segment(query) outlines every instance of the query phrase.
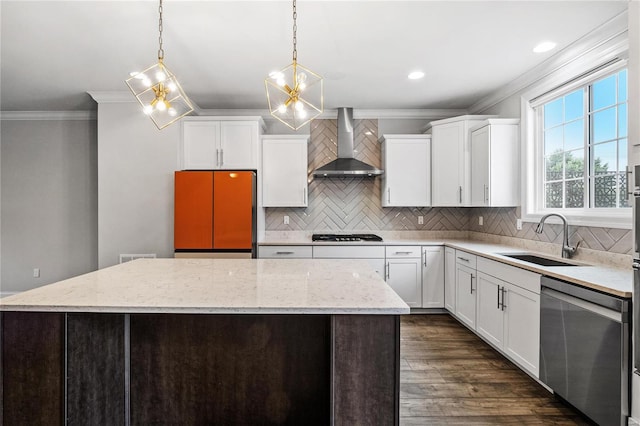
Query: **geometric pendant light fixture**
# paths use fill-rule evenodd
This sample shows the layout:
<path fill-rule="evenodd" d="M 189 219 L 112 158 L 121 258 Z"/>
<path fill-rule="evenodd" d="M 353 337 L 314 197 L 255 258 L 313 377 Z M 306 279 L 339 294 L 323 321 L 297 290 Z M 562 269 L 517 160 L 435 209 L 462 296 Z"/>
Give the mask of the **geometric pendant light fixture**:
<path fill-rule="evenodd" d="M 267 99 L 271 115 L 292 129 L 296 130 L 323 113 L 323 80 L 321 76 L 297 63 L 297 17 L 296 0 L 293 0 L 293 60 L 290 65 L 279 71 L 271 72 L 265 80 Z"/>
<path fill-rule="evenodd" d="M 125 81 L 143 108 L 144 113 L 149 116 L 160 130 L 166 127 L 194 110 L 193 106 L 181 87 L 175 76 L 164 64 L 164 54 L 162 37 L 163 25 L 163 1 L 159 0 L 159 39 L 158 62 L 143 71 L 131 73 L 131 77 Z"/>

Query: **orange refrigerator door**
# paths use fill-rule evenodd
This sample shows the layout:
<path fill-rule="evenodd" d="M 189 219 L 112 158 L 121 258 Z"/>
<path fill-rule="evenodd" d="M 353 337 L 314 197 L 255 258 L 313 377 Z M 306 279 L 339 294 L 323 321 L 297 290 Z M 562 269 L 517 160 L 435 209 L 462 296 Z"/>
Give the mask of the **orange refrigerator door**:
<path fill-rule="evenodd" d="M 215 171 L 214 175 L 213 226 L 213 245 L 215 249 L 253 249 L 254 225 L 255 173 L 248 171 Z"/>
<path fill-rule="evenodd" d="M 213 172 L 207 171 L 176 171 L 175 175 L 174 226 L 174 243 L 175 249 L 213 249 L 213 225 L 212 221 L 213 209 Z"/>

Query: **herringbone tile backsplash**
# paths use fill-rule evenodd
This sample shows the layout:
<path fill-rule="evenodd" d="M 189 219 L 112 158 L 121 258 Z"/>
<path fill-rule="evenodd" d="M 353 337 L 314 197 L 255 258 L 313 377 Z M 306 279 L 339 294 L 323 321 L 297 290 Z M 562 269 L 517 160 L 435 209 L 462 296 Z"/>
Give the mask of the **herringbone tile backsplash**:
<path fill-rule="evenodd" d="M 535 224 L 524 223 L 522 232 L 515 229 L 516 218 L 521 216 L 518 208 L 382 208 L 380 201 L 380 178 L 315 178 L 309 182 L 309 204 L 307 208 L 266 208 L 266 231 L 313 231 L 317 232 L 384 231 L 402 231 L 406 230 L 427 231 L 471 231 L 548 242 L 560 243 L 562 238 L 561 225 L 546 224 L 543 235 L 534 233 Z M 630 230 L 571 226 L 571 242 L 581 240 L 581 247 L 632 255 L 632 239 Z M 337 120 L 314 120 L 311 125 L 311 140 L 309 146 L 309 172 L 337 158 Z M 377 120 L 355 120 L 355 158 L 381 168 L 380 149 Z M 283 224 L 283 215 L 289 216 L 291 222 L 287 225 Z M 482 214 L 484 222 L 483 226 L 478 226 L 478 218 Z M 423 216 L 424 224 L 418 226 L 418 216 Z"/>

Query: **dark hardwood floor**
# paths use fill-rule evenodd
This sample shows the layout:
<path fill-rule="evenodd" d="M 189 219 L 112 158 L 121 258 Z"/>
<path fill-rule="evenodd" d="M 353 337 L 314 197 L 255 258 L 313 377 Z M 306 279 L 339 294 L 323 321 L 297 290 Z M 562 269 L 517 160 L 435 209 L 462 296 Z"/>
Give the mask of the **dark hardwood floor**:
<path fill-rule="evenodd" d="M 589 424 L 572 408 L 559 401 L 549 392 L 474 334 L 447 314 L 437 315 L 419 315 L 403 316 L 401 320 L 401 357 L 400 426 L 435 425 L 584 425 Z"/>

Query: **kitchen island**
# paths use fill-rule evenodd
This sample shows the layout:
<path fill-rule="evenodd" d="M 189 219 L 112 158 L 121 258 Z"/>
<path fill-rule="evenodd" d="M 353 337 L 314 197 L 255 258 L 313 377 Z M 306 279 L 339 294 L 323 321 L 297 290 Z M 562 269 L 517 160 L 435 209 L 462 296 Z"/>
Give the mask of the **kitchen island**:
<path fill-rule="evenodd" d="M 328 260 L 208 259 L 141 259 L 56 283 L 0 300 L 2 315 L 2 424 L 65 424 L 159 424 L 303 424 L 307 425 L 348 424 L 397 425 L 399 420 L 399 315 L 410 313 L 407 306 L 364 261 Z"/>

